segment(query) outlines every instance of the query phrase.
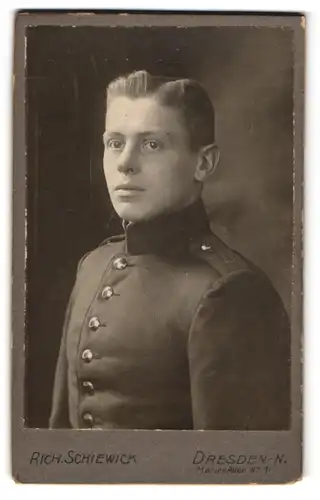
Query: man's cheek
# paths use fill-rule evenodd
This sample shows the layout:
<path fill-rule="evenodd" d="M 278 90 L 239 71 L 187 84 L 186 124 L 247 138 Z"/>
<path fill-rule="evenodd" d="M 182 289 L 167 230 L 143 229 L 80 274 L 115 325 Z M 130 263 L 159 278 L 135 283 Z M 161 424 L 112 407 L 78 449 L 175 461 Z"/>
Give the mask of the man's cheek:
<path fill-rule="evenodd" d="M 105 179 L 107 183 L 108 186 L 111 186 L 116 184 L 116 180 L 117 174 L 116 170 L 112 164 L 111 165 L 109 161 L 108 163 L 105 162 L 103 166 L 104 173 Z"/>
<path fill-rule="evenodd" d="M 163 155 L 163 161 L 171 168 L 176 168 L 181 161 L 181 156 L 182 156 L 179 152 L 174 149 L 168 149 L 170 150 L 166 150 Z"/>

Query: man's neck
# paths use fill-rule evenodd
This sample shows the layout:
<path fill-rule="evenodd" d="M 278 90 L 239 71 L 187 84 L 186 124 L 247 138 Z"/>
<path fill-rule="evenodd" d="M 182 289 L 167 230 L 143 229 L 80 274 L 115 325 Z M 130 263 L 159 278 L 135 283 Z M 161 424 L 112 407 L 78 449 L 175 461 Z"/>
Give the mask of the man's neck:
<path fill-rule="evenodd" d="M 202 201 L 199 199 L 180 210 L 160 215 L 155 218 L 139 222 L 135 222 L 123 221 L 123 226 L 126 236 L 127 251 L 134 254 L 147 253 L 179 253 L 184 251 L 190 246 L 190 242 L 209 229 L 209 224 Z"/>

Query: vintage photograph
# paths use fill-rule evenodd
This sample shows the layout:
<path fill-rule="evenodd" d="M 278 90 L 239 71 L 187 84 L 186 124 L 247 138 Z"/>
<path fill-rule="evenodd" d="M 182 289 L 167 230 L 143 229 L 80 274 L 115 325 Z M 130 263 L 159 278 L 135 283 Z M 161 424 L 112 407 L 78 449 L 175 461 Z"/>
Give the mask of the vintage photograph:
<path fill-rule="evenodd" d="M 295 27 L 287 19 L 247 21 L 219 22 L 219 15 L 199 24 L 195 15 L 190 23 L 159 15 L 148 24 L 148 16 L 102 16 L 103 22 L 72 16 L 64 24 L 47 14 L 39 22 L 36 15 L 24 20 L 24 52 L 25 230 L 25 284 L 23 386 L 23 428 L 53 432 L 58 430 L 153 431 L 283 431 L 289 434 L 293 424 L 293 398 L 298 397 L 292 373 L 299 373 L 299 333 L 293 350 L 293 325 L 300 317 L 293 296 L 298 291 L 300 230 L 296 225 L 295 206 L 299 191 L 295 147 L 295 120 L 299 120 L 295 102 Z"/>

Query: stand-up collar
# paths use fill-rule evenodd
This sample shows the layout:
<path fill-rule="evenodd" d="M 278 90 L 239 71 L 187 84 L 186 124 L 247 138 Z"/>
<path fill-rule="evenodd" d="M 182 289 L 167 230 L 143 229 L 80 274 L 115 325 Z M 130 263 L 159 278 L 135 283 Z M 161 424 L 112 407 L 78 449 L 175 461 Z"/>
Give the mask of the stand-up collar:
<path fill-rule="evenodd" d="M 151 220 L 135 223 L 123 223 L 126 239 L 126 248 L 128 253 L 135 254 L 155 253 L 160 254 L 168 254 L 185 252 L 189 249 L 192 242 L 198 239 L 201 234 L 210 230 L 207 216 L 202 201 L 199 200 L 181 211 L 159 216 Z"/>

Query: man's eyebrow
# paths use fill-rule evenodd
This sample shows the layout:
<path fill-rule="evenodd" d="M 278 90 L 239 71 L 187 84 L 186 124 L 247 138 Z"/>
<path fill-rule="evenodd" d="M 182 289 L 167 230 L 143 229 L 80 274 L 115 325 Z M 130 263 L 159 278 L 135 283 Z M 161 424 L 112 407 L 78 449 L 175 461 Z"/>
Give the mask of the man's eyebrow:
<path fill-rule="evenodd" d="M 116 132 L 110 131 L 106 131 L 103 133 L 103 137 L 104 139 L 110 136 L 119 136 L 123 137 L 124 135 L 124 134 L 114 131 Z"/>

